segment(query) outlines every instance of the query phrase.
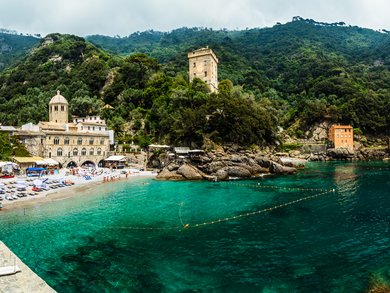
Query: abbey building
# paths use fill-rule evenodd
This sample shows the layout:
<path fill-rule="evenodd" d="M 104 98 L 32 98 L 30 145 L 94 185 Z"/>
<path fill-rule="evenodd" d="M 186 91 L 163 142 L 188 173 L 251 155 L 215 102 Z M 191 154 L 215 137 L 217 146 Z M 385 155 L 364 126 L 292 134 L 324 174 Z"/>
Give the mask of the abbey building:
<path fill-rule="evenodd" d="M 25 145 L 28 151 L 34 156 L 54 159 L 64 167 L 88 165 L 97 165 L 107 158 L 110 146 L 114 144 L 114 134 L 112 130 L 108 130 L 106 123 L 98 116 L 90 116 L 78 118 L 74 118 L 72 122 L 68 122 L 69 112 L 69 105 L 67 100 L 58 92 L 51 100 L 49 104 L 49 121 L 40 122 L 36 125 L 30 123 L 23 125 L 17 134 Z"/>

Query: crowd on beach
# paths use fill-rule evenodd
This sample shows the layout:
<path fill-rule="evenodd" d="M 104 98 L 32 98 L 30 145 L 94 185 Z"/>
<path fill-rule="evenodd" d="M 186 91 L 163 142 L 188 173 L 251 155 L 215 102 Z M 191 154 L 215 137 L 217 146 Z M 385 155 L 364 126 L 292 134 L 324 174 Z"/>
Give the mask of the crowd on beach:
<path fill-rule="evenodd" d="M 43 174 L 38 177 L 28 177 L 25 175 L 20 175 L 13 178 L 0 179 L 0 209 L 10 205 L 15 202 L 19 202 L 47 196 L 51 193 L 61 190 L 64 190 L 71 186 L 81 186 L 90 183 L 102 182 L 103 183 L 115 181 L 141 175 L 155 175 L 154 173 L 137 168 L 117 170 L 118 169 L 100 168 L 90 168 L 86 169 L 82 168 L 75 168 L 71 169 L 63 169 L 59 170 L 58 174 L 52 175 Z"/>

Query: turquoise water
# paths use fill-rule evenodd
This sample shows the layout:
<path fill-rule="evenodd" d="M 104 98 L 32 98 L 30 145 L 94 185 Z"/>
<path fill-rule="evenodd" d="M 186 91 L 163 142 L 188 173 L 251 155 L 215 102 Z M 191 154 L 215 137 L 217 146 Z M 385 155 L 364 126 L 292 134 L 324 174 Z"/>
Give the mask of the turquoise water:
<path fill-rule="evenodd" d="M 139 178 L 132 181 L 101 185 L 80 196 L 41 205 L 29 209 L 0 213 L 0 238 L 28 265 L 59 292 L 365 292 L 371 280 L 376 277 L 390 282 L 390 163 L 367 163 L 324 163 L 312 164 L 297 175 L 265 178 L 260 180 L 228 183 L 193 182 L 164 182 Z M 267 212 L 236 218 L 225 222 L 196 227 L 196 224 L 242 215 L 321 193 L 308 188 L 337 190 L 320 196 Z M 293 189 L 264 188 L 264 186 L 273 186 Z M 189 224 L 189 229 L 181 229 L 184 224 Z"/>

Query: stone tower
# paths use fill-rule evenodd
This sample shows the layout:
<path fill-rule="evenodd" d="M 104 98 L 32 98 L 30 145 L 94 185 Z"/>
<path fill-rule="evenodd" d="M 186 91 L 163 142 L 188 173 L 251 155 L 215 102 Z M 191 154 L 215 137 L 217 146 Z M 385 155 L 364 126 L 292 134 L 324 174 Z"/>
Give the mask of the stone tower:
<path fill-rule="evenodd" d="M 66 99 L 61 95 L 60 96 L 60 91 L 57 91 L 57 95 L 56 95 L 50 100 L 49 105 L 49 122 L 58 123 L 64 123 L 62 124 L 68 123 L 68 103 Z"/>
<path fill-rule="evenodd" d="M 209 87 L 211 91 L 216 91 L 218 87 L 218 60 L 216 56 L 211 49 L 207 48 L 202 48 L 188 53 L 189 67 L 189 79 L 191 83 L 194 78 L 199 78 L 206 82 Z"/>

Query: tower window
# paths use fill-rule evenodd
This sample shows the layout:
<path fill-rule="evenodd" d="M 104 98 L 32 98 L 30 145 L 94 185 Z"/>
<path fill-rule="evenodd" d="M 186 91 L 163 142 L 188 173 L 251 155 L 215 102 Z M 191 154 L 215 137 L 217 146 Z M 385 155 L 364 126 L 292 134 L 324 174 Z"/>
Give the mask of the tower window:
<path fill-rule="evenodd" d="M 55 139 L 54 137 L 54 143 L 55 145 L 59 145 L 60 140 L 57 136 Z"/>
<path fill-rule="evenodd" d="M 58 111 L 58 106 L 54 106 L 54 110 L 57 111 Z"/>
<path fill-rule="evenodd" d="M 196 67 L 196 63 L 194 61 L 193 65 L 194 69 Z"/>
<path fill-rule="evenodd" d="M 63 106 L 61 106 L 61 111 L 64 111 L 65 109 L 65 107 Z"/>
<path fill-rule="evenodd" d="M 63 154 L 62 148 L 59 148 L 57 151 L 57 156 L 62 156 Z"/>
<path fill-rule="evenodd" d="M 196 73 L 192 74 L 195 76 L 193 77 L 196 77 Z"/>
<path fill-rule="evenodd" d="M 205 77 L 207 77 L 207 71 L 205 71 L 204 74 Z"/>

